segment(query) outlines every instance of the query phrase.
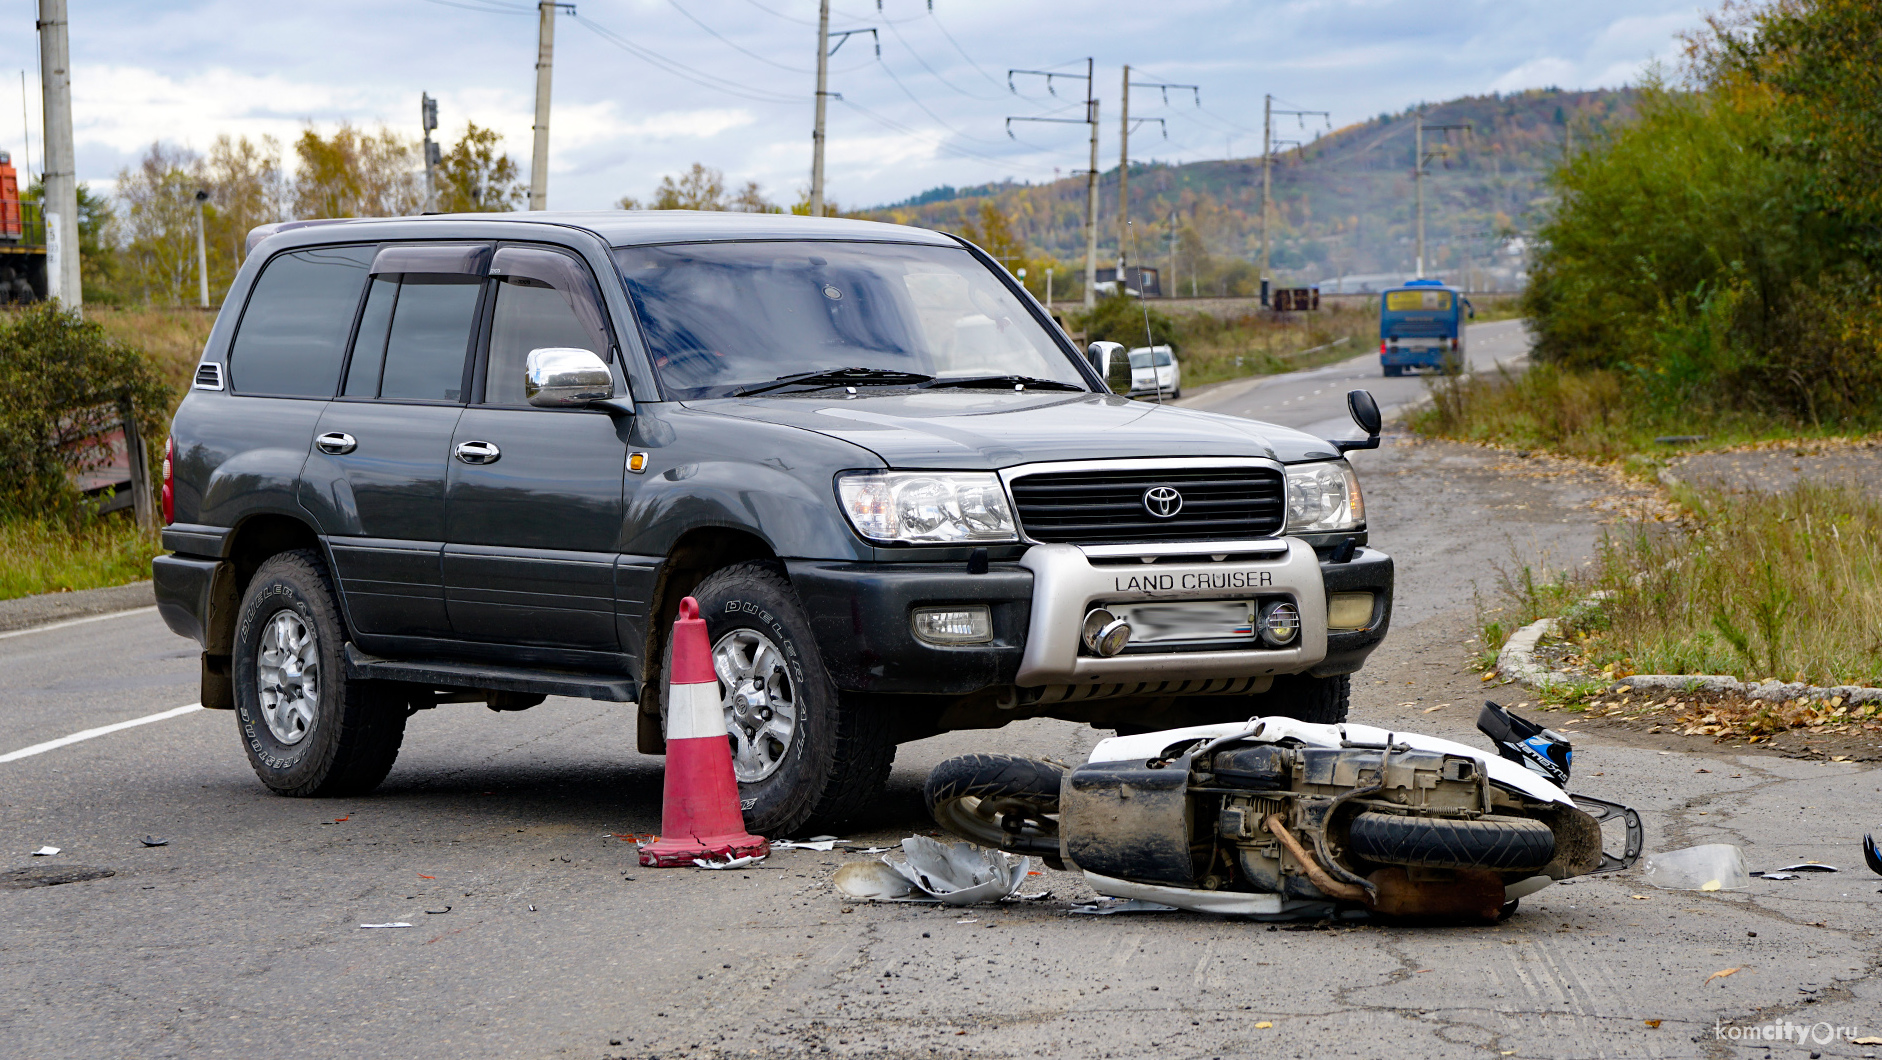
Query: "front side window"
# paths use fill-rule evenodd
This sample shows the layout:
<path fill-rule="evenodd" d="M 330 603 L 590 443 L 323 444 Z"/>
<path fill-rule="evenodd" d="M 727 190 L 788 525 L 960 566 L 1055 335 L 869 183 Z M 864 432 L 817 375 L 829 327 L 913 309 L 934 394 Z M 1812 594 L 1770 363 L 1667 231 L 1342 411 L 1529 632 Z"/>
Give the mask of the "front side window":
<path fill-rule="evenodd" d="M 964 248 L 806 241 L 692 244 L 620 248 L 614 255 L 638 314 L 662 385 L 680 399 L 725 396 L 743 388 L 800 373 L 847 368 L 873 369 L 952 379 L 1010 375 L 1051 380 L 1086 389 L 1085 378 L 1018 297 Z"/>
<path fill-rule="evenodd" d="M 238 393 L 277 396 L 331 398 L 334 393 L 347 338 L 374 253 L 372 246 L 312 248 L 278 255 L 265 266 L 250 295 L 229 354 L 230 387 Z"/>
<path fill-rule="evenodd" d="M 408 274 L 375 276 L 361 320 L 344 392 L 351 397 L 455 402 L 462 400 L 464 367 L 473 331 L 482 280 L 474 276 Z"/>
<path fill-rule="evenodd" d="M 610 347 L 597 291 L 586 267 L 567 255 L 536 248 L 506 247 L 498 251 L 492 273 L 496 283 L 484 400 L 490 404 L 526 405 L 524 374 L 529 351 L 549 347 L 585 349 L 606 360 Z"/>

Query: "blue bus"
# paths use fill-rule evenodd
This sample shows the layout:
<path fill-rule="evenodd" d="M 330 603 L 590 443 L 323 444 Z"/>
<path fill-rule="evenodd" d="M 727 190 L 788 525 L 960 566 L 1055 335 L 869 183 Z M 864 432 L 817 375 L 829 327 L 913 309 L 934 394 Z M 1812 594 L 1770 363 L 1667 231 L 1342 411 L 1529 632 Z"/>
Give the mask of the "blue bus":
<path fill-rule="evenodd" d="M 1450 374 L 1461 372 L 1465 362 L 1465 318 L 1474 316 L 1474 310 L 1460 290 L 1435 279 L 1416 279 L 1381 293 L 1380 353 L 1384 376 L 1397 378 L 1409 368 L 1425 368 Z"/>

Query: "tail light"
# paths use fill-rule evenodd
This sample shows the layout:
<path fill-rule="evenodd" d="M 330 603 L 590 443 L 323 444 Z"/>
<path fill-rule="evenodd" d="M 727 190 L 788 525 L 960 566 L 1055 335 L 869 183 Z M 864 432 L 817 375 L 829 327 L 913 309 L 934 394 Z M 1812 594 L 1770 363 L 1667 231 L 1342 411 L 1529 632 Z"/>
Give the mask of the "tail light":
<path fill-rule="evenodd" d="M 1459 340 L 1455 337 L 1453 337 L 1450 342 L 1450 346 L 1453 351 L 1459 350 Z"/>
<path fill-rule="evenodd" d="M 1387 354 L 1387 341 L 1382 338 L 1380 346 L 1380 353 L 1382 357 Z"/>
<path fill-rule="evenodd" d="M 174 438 L 166 438 L 162 459 L 160 496 L 163 524 L 168 525 L 174 522 Z"/>

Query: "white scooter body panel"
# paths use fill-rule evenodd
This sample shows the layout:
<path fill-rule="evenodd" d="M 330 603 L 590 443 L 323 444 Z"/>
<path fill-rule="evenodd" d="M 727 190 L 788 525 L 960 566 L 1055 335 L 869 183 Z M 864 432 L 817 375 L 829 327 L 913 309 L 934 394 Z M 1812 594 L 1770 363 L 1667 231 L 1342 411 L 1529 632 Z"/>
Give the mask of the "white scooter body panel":
<path fill-rule="evenodd" d="M 1274 743 L 1290 737 L 1308 746 L 1338 749 L 1344 741 L 1368 744 L 1403 744 L 1417 749 L 1471 758 L 1477 760 L 1492 782 L 1543 801 L 1575 807 L 1567 792 L 1525 767 L 1459 743 L 1432 736 L 1348 723 L 1335 725 L 1313 724 L 1277 715 L 1245 722 L 1178 728 L 1137 735 L 1112 737 L 1099 742 L 1089 754 L 1087 762 L 1146 760 L 1157 757 L 1169 746 L 1196 739 L 1208 740 L 1244 734 L 1243 739 L 1252 743 Z"/>

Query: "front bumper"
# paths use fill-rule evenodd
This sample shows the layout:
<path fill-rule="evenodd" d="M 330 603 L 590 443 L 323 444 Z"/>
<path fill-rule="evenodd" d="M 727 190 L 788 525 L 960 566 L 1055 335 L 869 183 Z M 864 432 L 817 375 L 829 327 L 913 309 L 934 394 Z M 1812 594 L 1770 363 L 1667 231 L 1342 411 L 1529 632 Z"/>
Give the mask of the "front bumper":
<path fill-rule="evenodd" d="M 1320 558 L 1305 541 L 1285 539 L 1237 545 L 1230 560 L 1162 555 L 1156 563 L 1142 563 L 1137 549 L 1082 549 L 1065 545 L 1033 545 L 1017 563 L 994 563 L 985 574 L 970 574 L 961 562 L 865 563 L 791 559 L 785 565 L 811 623 L 825 665 L 837 687 L 850 692 L 962 696 L 993 688 L 1154 684 L 1160 687 L 1303 672 L 1325 677 L 1355 671 L 1383 638 L 1390 619 L 1393 571 L 1388 555 L 1360 547 L 1345 564 Z M 1086 610 L 1098 604 L 1159 600 L 1239 599 L 1284 595 L 1293 597 L 1304 615 L 1302 640 L 1290 649 L 1132 653 L 1105 659 L 1080 654 L 1078 634 Z M 915 607 L 985 604 L 992 615 L 991 643 L 942 647 L 915 638 L 910 617 Z M 1327 631 L 1326 593 L 1364 591 L 1375 594 L 1375 611 L 1366 629 Z"/>

